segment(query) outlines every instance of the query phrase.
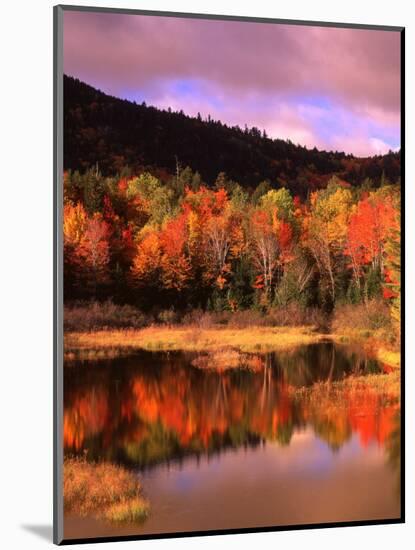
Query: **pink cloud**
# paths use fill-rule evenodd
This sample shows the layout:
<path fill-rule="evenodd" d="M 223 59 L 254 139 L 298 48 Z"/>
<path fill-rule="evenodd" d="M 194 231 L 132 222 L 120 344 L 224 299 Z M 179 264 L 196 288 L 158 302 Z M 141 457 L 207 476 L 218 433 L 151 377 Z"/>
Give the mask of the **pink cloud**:
<path fill-rule="evenodd" d="M 314 125 L 318 117 L 308 102 L 304 108 L 304 98 L 322 98 L 363 119 L 382 128 L 392 128 L 399 140 L 400 102 L 400 36 L 398 32 L 229 21 L 207 20 L 67 11 L 64 17 L 64 71 L 108 92 L 123 97 L 131 97 L 138 92 L 155 104 L 175 107 L 191 114 L 209 109 L 211 115 L 231 124 L 263 126 L 272 135 L 279 131 L 281 136 L 309 145 L 329 147 L 337 141 L 334 133 L 331 139 L 321 136 Z M 169 83 L 180 80 L 197 81 L 206 97 L 201 93 L 193 98 L 172 92 Z M 374 150 L 369 139 L 385 140 L 385 134 L 371 136 L 369 129 L 361 139 L 366 141 L 361 150 Z M 212 102 L 213 97 L 222 103 L 220 108 Z"/>

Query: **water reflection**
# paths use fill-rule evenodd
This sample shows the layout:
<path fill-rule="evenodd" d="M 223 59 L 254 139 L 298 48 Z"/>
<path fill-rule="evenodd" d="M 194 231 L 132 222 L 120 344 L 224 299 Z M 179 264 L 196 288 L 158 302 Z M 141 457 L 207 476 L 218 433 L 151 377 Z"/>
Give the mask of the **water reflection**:
<path fill-rule="evenodd" d="M 65 368 L 64 409 L 64 445 L 66 454 L 87 454 L 88 459 L 114 461 L 136 470 L 151 508 L 150 515 L 143 524 L 114 525 L 89 517 L 65 517 L 65 538 L 199 531 L 282 525 L 388 519 L 400 517 L 400 411 L 398 397 L 384 393 L 349 385 L 341 390 L 332 383 L 345 377 L 380 372 L 380 364 L 355 350 L 324 343 L 283 353 L 242 357 L 242 364 L 249 368 L 228 369 L 223 357 L 203 357 L 179 353 L 141 353 L 120 359 L 96 362 L 72 363 Z"/>
<path fill-rule="evenodd" d="M 295 392 L 292 388 L 309 386 L 318 381 L 334 381 L 353 374 L 365 374 L 379 371 L 380 367 L 376 362 L 351 349 L 337 347 L 329 343 L 304 347 L 291 352 L 254 356 L 256 369 L 208 370 L 193 367 L 194 355 L 178 353 L 140 353 L 127 358 L 74 365 L 65 371 L 64 445 L 66 453 L 87 453 L 90 458 L 112 460 L 143 469 L 159 463 L 182 459 L 188 455 L 210 455 L 230 448 L 255 447 L 266 442 L 276 442 L 281 446 L 289 446 L 294 432 L 308 428 L 333 451 L 337 451 L 355 434 L 364 448 L 373 442 L 382 447 L 388 439 L 397 438 L 396 419 L 399 409 L 398 402 L 375 393 L 346 391 L 338 395 L 326 389 L 317 394 Z M 389 451 L 393 465 L 400 451 Z M 390 443 L 394 450 L 397 443 Z"/>

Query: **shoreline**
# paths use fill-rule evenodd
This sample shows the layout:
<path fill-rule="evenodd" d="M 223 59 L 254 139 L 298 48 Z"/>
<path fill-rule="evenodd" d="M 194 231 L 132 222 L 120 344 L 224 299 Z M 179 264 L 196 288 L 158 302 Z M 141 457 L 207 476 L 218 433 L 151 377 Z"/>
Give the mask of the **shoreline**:
<path fill-rule="evenodd" d="M 333 342 L 340 345 L 359 345 L 367 353 L 393 369 L 400 369 L 400 353 L 385 347 L 384 341 L 378 333 L 369 334 L 356 331 L 343 334 L 317 332 L 315 328 L 310 326 L 286 327 L 260 327 L 256 326 L 248 328 L 200 328 L 192 326 L 152 326 L 141 329 L 103 330 L 92 332 L 67 332 L 64 337 L 64 356 L 66 360 L 85 359 L 97 359 L 117 357 L 141 350 L 146 351 L 180 351 L 213 353 L 231 349 L 244 353 L 262 353 L 294 349 L 300 346 L 326 342 Z"/>
<path fill-rule="evenodd" d="M 141 329 L 103 330 L 91 332 L 75 332 L 65 333 L 64 344 L 65 351 L 80 351 L 90 349 L 99 349 L 103 350 L 120 349 L 152 351 L 178 351 L 201 352 L 215 352 L 230 348 L 247 353 L 287 350 L 298 346 L 316 343 L 329 339 L 328 335 L 316 332 L 312 327 L 274 327 L 226 328 L 208 328 L 168 326 L 152 326 Z"/>

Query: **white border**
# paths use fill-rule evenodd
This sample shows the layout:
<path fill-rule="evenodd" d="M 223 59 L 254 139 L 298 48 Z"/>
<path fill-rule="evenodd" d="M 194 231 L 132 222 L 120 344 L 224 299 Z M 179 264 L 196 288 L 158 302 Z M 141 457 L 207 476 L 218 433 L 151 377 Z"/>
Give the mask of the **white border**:
<path fill-rule="evenodd" d="M 2 259 L 1 295 L 2 351 L 2 395 L 0 400 L 2 425 L 1 501 L 2 505 L 2 545 L 6 548 L 37 548 L 51 544 L 42 537 L 47 533 L 51 536 L 52 508 L 52 354 L 53 317 L 52 296 L 53 283 L 52 268 L 53 246 L 52 155 L 53 145 L 52 122 L 52 0 L 22 1 L 4 3 L 1 16 L 0 49 L 2 57 L 1 114 L 1 204 L 0 227 Z M 140 9 L 185 11 L 296 19 L 406 26 L 407 81 L 406 202 L 408 215 L 406 231 L 407 253 L 407 327 L 414 327 L 415 295 L 411 283 L 415 276 L 414 248 L 415 236 L 415 216 L 411 215 L 415 197 L 414 163 L 410 153 L 414 149 L 413 126 L 415 88 L 414 81 L 415 21 L 412 15 L 411 3 L 404 0 L 368 2 L 354 0 L 332 3 L 321 0 L 293 0 L 281 3 L 258 0 L 254 3 L 235 0 L 151 1 L 87 1 L 78 4 Z M 413 337 L 408 332 L 406 382 L 407 393 L 406 436 L 407 458 L 407 524 L 403 525 L 211 537 L 205 538 L 113 543 L 112 548 L 121 544 L 120 548 L 139 544 L 141 548 L 220 548 L 235 544 L 242 548 L 260 544 L 265 549 L 283 545 L 323 549 L 362 548 L 370 544 L 379 549 L 395 547 L 406 548 L 415 537 L 415 481 L 411 466 L 415 461 L 415 439 L 413 435 L 415 400 L 410 398 L 415 386 Z"/>

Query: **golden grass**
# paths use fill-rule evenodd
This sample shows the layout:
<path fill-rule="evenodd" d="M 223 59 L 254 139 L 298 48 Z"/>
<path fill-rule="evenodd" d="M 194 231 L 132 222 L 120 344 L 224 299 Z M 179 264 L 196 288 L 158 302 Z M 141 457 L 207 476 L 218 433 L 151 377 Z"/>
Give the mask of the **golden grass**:
<path fill-rule="evenodd" d="M 205 369 L 211 369 L 217 371 L 224 371 L 232 369 L 244 369 L 256 372 L 261 370 L 264 366 L 264 361 L 259 354 L 251 355 L 253 354 L 242 353 L 237 350 L 231 349 L 224 349 L 217 351 L 204 353 L 192 360 L 192 365 L 198 368 Z"/>
<path fill-rule="evenodd" d="M 331 334 L 331 338 L 336 342 L 345 344 L 352 343 L 361 345 L 366 352 L 377 359 L 381 362 L 393 368 L 400 368 L 401 356 L 399 349 L 397 348 L 397 344 L 387 344 L 388 335 L 383 330 L 373 331 L 365 331 L 357 329 L 355 330 L 349 329 L 349 330 L 338 333 Z"/>
<path fill-rule="evenodd" d="M 400 397 L 401 378 L 399 369 L 395 369 L 389 374 L 377 374 L 355 377 L 350 377 L 342 381 L 334 382 L 334 388 L 340 390 L 348 389 L 353 390 L 361 390 L 363 391 L 367 388 L 379 394 L 392 396 L 398 398 Z"/>
<path fill-rule="evenodd" d="M 141 495 L 141 487 L 135 476 L 124 468 L 108 463 L 89 463 L 85 459 L 73 458 L 67 458 L 64 462 L 64 506 L 65 512 L 83 516 L 92 515 L 98 518 L 116 522 L 134 522 L 143 520 L 148 514 L 149 508 L 148 502 Z"/>
<path fill-rule="evenodd" d="M 329 395 L 332 397 L 339 396 L 336 402 L 340 403 L 342 398 L 346 392 L 351 392 L 356 395 L 360 394 L 363 398 L 369 391 L 387 399 L 400 400 L 400 391 L 401 381 L 399 369 L 395 369 L 389 374 L 376 374 L 361 376 L 350 376 L 341 381 L 327 382 L 321 382 L 308 387 L 297 388 L 293 387 L 290 388 L 291 393 L 300 397 L 310 397 L 319 400 L 325 395 Z"/>
<path fill-rule="evenodd" d="M 65 354 L 73 354 L 83 352 L 91 356 L 95 353 L 101 354 L 107 352 L 114 353 L 118 350 L 127 349 L 139 349 L 151 351 L 171 351 L 175 350 L 216 352 L 221 350 L 233 348 L 242 352 L 265 352 L 291 348 L 297 346 L 315 343 L 327 338 L 327 336 L 314 332 L 312 327 L 255 327 L 243 329 L 215 328 L 203 329 L 188 327 L 151 327 L 138 330 L 115 330 L 91 332 L 73 332 L 65 335 Z"/>
<path fill-rule="evenodd" d="M 113 359 L 118 358 L 123 356 L 127 356 L 137 348 L 132 348 L 119 346 L 117 347 L 91 348 L 92 349 L 84 348 L 73 348 L 64 350 L 64 356 L 65 364 L 69 366 L 72 362 L 79 361 L 90 360 Z"/>

